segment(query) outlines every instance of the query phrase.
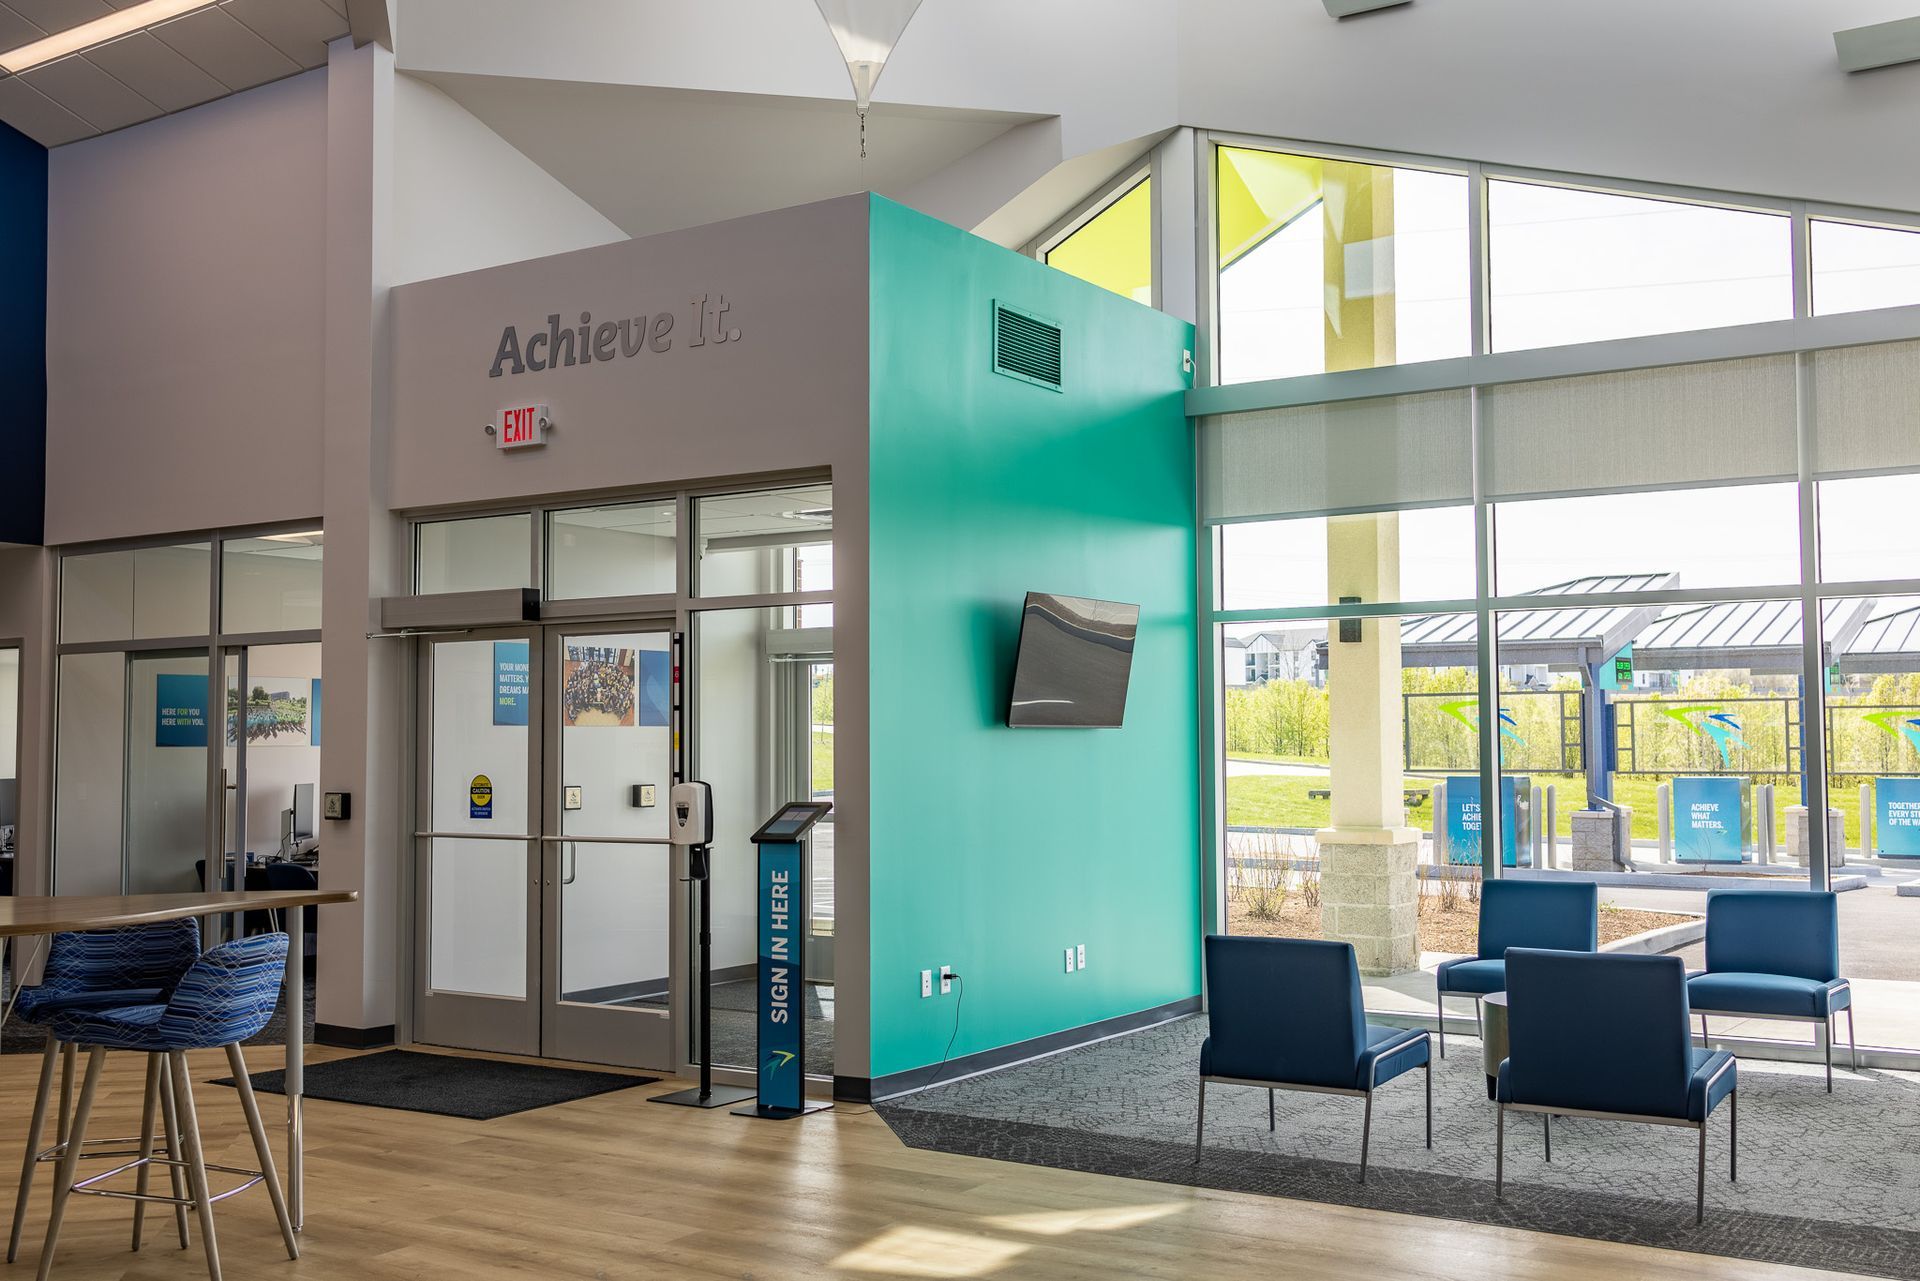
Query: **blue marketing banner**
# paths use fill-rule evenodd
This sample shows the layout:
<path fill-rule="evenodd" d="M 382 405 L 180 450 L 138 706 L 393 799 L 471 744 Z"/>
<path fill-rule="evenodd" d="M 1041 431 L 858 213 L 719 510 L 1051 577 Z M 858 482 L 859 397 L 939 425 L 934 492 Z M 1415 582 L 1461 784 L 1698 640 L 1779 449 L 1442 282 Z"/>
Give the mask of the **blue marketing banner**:
<path fill-rule="evenodd" d="M 205 675 L 161 673 L 156 676 L 156 715 L 155 746 L 160 747 L 207 747 L 207 711 L 209 682 Z"/>
<path fill-rule="evenodd" d="M 1480 780 L 1477 775 L 1449 775 L 1445 781 L 1444 847 L 1448 864 L 1479 865 L 1481 861 L 1481 834 L 1482 828 Z M 1517 864 L 1517 838 L 1516 777 L 1506 776 L 1501 779 L 1501 838 L 1503 866 L 1512 867 Z"/>
<path fill-rule="evenodd" d="M 642 726 L 667 726 L 670 722 L 670 694 L 669 690 L 671 657 L 667 650 L 638 650 L 638 724 Z"/>
<path fill-rule="evenodd" d="M 758 1013 L 758 1101 L 761 1106 L 799 1111 L 804 1105 L 804 1042 L 805 999 L 802 969 L 802 846 L 794 842 L 771 842 L 758 845 L 759 889 Z"/>
<path fill-rule="evenodd" d="M 1675 777 L 1672 790 L 1675 861 L 1706 863 L 1740 863 L 1743 859 L 1744 833 L 1741 778 L 1729 776 Z"/>
<path fill-rule="evenodd" d="M 1876 844 L 1878 853 L 1885 857 L 1920 858 L 1920 777 L 1878 777 L 1874 784 Z"/>
<path fill-rule="evenodd" d="M 526 641 L 496 641 L 493 648 L 494 670 L 492 723 L 497 726 L 527 725 L 531 675 L 530 664 L 530 644 Z"/>
<path fill-rule="evenodd" d="M 310 745 L 317 748 L 322 746 L 322 680 L 316 677 L 311 683 L 310 722 Z"/>

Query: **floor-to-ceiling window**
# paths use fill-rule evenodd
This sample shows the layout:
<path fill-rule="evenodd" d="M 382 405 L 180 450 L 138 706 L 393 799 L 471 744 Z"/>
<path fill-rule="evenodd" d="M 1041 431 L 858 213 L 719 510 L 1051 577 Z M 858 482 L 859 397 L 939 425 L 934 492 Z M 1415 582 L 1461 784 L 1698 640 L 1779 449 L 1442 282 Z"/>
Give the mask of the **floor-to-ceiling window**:
<path fill-rule="evenodd" d="M 1143 171 L 1131 174 L 1094 199 L 1081 214 L 1068 220 L 1058 231 L 1042 240 L 1036 255 L 1048 265 L 1145 305 L 1154 305 L 1152 202 L 1152 177 Z"/>

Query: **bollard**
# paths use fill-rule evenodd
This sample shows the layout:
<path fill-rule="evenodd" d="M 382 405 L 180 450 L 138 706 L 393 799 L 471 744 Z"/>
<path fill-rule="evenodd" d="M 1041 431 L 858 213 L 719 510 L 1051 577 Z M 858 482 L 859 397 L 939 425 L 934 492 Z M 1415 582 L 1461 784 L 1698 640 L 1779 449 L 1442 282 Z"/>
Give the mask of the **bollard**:
<path fill-rule="evenodd" d="M 1656 786 L 1656 814 L 1659 861 L 1664 864 L 1672 862 L 1672 837 L 1671 788 L 1669 784 L 1663 783 Z"/>
<path fill-rule="evenodd" d="M 1622 805 L 1620 809 L 1619 822 L 1619 860 L 1622 867 L 1631 869 L 1632 865 L 1632 853 L 1633 811 L 1632 807 Z"/>
<path fill-rule="evenodd" d="M 1873 857 L 1875 852 L 1873 837 L 1873 811 L 1870 785 L 1863 781 L 1858 787 L 1859 801 L 1859 851 L 1863 859 Z"/>
<path fill-rule="evenodd" d="M 1758 816 L 1763 826 L 1762 835 L 1763 839 L 1761 859 L 1762 864 L 1772 865 L 1777 851 L 1777 832 L 1775 820 L 1775 784 L 1768 783 L 1761 786 L 1763 794 L 1757 801 Z"/>
<path fill-rule="evenodd" d="M 1529 814 L 1530 824 L 1530 853 L 1531 863 L 1536 869 L 1543 866 L 1543 838 L 1541 821 L 1543 814 L 1543 788 L 1535 784 L 1531 789 Z"/>
<path fill-rule="evenodd" d="M 1435 780 L 1430 791 L 1431 819 L 1431 838 L 1430 861 L 1437 868 L 1447 863 L 1445 848 L 1446 785 L 1444 780 Z"/>
<path fill-rule="evenodd" d="M 1556 785 L 1548 784 L 1545 790 L 1544 803 L 1546 854 L 1548 866 L 1557 868 L 1557 798 Z"/>

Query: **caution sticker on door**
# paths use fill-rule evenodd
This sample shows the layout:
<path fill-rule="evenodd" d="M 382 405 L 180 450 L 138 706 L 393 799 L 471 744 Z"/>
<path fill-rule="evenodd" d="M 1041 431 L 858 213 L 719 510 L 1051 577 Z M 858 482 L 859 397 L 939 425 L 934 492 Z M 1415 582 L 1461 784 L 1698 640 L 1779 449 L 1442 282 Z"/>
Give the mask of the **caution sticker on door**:
<path fill-rule="evenodd" d="M 481 774 L 473 777 L 470 786 L 470 819 L 491 819 L 493 809 L 493 788 L 488 776 Z"/>

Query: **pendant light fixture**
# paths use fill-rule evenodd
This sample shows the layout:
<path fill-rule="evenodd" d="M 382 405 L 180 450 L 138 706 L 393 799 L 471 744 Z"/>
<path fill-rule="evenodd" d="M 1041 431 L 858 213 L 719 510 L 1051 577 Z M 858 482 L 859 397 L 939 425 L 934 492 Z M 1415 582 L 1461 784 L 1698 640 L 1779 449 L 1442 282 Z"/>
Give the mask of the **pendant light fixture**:
<path fill-rule="evenodd" d="M 862 160 L 866 157 L 866 118 L 875 86 L 895 45 L 914 15 L 922 0 L 815 0 L 818 7 L 829 26 L 847 64 L 860 124 Z"/>

